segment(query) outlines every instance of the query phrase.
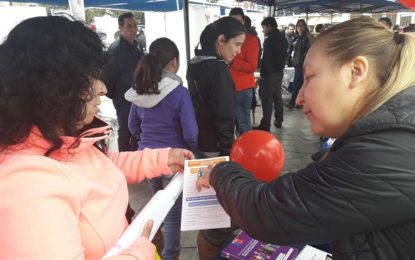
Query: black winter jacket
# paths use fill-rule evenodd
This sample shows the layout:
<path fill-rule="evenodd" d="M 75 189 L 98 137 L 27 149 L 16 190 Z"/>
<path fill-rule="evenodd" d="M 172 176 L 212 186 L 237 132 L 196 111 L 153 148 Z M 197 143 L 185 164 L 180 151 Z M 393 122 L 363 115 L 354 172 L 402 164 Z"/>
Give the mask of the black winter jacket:
<path fill-rule="evenodd" d="M 117 110 L 126 107 L 129 113 L 131 103 L 125 100 L 124 95 L 127 90 L 130 89 L 133 81 L 133 74 L 143 54 L 137 47 L 132 45 L 121 36 L 119 39 L 112 43 L 108 50 L 108 52 L 110 59 L 108 63 L 104 68 L 103 73 L 103 80 L 107 88 L 107 96 L 113 100 L 114 105 Z"/>
<path fill-rule="evenodd" d="M 234 107 L 235 97 L 235 88 L 233 80 L 231 76 L 228 64 L 222 59 L 213 54 L 200 52 L 191 61 L 187 73 L 187 77 L 189 89 L 196 115 L 199 130 L 198 143 L 198 150 L 206 152 L 220 152 L 221 155 L 229 155 L 231 147 L 234 141 L 235 115 Z"/>
<path fill-rule="evenodd" d="M 290 47 L 289 53 L 293 52 L 292 63 L 293 67 L 299 67 L 302 69 L 305 59 L 307 53 L 312 44 L 313 40 L 312 36 L 307 32 L 306 33 L 294 39 L 292 44 Z"/>
<path fill-rule="evenodd" d="M 283 72 L 285 66 L 287 54 L 288 44 L 286 38 L 282 35 L 278 29 L 274 29 L 265 40 L 263 46 L 263 54 L 261 64 L 260 73 L 261 77 L 267 77 L 273 73 Z"/>
<path fill-rule="evenodd" d="M 256 239 L 277 244 L 293 244 L 306 243 L 313 244 L 332 243 L 334 259 L 361 260 L 381 259 L 386 260 L 415 259 L 415 87 L 411 87 L 395 96 L 371 114 L 355 123 L 348 131 L 336 140 L 324 161 L 312 163 L 296 173 L 289 173 L 267 184 L 256 181 L 253 176 L 239 165 L 231 162 L 219 164 L 211 170 L 210 183 L 216 190 L 219 201 L 239 227 Z"/>

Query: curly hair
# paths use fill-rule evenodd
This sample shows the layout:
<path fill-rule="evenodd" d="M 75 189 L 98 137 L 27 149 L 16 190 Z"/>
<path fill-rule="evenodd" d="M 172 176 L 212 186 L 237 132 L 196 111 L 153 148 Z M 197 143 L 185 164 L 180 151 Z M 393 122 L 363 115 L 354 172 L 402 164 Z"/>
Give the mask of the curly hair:
<path fill-rule="evenodd" d="M 30 18 L 17 25 L 9 34 L 6 40 L 0 46 L 0 109 L 0 151 L 26 140 L 33 126 L 37 126 L 47 141 L 51 144 L 51 148 L 46 152 L 46 156 L 61 147 L 62 141 L 59 137 L 63 132 L 67 135 L 78 137 L 79 133 L 75 125 L 85 117 L 86 96 L 93 97 L 91 84 L 94 79 L 101 80 L 101 71 L 106 59 L 104 52 L 104 47 L 98 35 L 78 21 L 70 21 L 66 18 L 49 16 Z"/>

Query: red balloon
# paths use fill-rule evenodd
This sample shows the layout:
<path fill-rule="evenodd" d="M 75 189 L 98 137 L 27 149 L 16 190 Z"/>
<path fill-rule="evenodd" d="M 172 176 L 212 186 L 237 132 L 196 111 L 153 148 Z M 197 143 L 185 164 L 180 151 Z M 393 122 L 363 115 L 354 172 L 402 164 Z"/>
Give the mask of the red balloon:
<path fill-rule="evenodd" d="M 409 9 L 415 10 L 415 0 L 401 0 L 399 1 L 400 3 L 401 4 Z"/>
<path fill-rule="evenodd" d="M 256 130 L 252 130 L 241 135 L 234 143 L 231 149 L 230 156 L 231 160 L 240 164 L 247 170 L 253 173 L 256 178 L 265 182 L 269 182 L 278 177 L 284 165 L 285 160 L 285 156 L 282 144 L 273 135 L 268 132 Z"/>

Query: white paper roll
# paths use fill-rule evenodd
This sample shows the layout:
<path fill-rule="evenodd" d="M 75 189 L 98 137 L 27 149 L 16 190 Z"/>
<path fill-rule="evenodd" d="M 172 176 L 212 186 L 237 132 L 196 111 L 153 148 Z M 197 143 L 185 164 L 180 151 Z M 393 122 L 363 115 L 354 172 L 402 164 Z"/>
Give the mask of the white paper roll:
<path fill-rule="evenodd" d="M 130 247 L 141 235 L 144 227 L 148 220 L 153 220 L 153 227 L 149 239 L 152 240 L 160 227 L 164 219 L 174 204 L 183 189 L 183 174 L 177 173 L 172 179 L 165 189 L 157 192 L 150 200 L 140 212 L 130 225 L 121 236 L 114 247 L 110 249 L 104 257 L 105 258 L 120 254 L 124 250 Z"/>

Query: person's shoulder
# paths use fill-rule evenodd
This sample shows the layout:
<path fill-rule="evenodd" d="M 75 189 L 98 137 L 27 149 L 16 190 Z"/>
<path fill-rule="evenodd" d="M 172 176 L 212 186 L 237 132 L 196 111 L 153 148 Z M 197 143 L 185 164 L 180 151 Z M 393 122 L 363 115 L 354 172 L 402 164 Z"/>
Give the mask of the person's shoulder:
<path fill-rule="evenodd" d="M 275 38 L 279 40 L 283 39 L 286 40 L 285 34 L 281 33 L 277 28 L 276 30 L 274 30 L 272 34 L 274 38 Z"/>
<path fill-rule="evenodd" d="M 65 164 L 59 161 L 46 156 L 28 151 L 22 151 L 22 152 L 9 157 L 9 158 L 1 163 L 8 164 L 2 171 L 2 175 L 5 177 L 9 175 L 13 175 L 13 178 L 21 178 L 22 180 L 28 178 L 35 176 L 36 180 L 40 180 L 47 181 L 64 184 L 66 182 L 68 184 L 72 183 L 73 177 L 69 170 Z"/>
<path fill-rule="evenodd" d="M 176 91 L 180 93 L 184 93 L 188 92 L 188 89 L 184 86 L 181 84 L 180 84 L 173 90 Z"/>
<path fill-rule="evenodd" d="M 250 46 L 254 45 L 258 45 L 258 40 L 257 36 L 255 36 L 251 34 L 247 33 L 246 36 L 244 43 L 246 45 L 250 45 Z"/>
<path fill-rule="evenodd" d="M 108 51 L 110 54 L 115 52 L 119 50 L 121 47 L 121 43 L 120 38 L 111 43 L 109 47 L 108 46 Z"/>
<path fill-rule="evenodd" d="M 249 40 L 250 41 L 257 41 L 257 36 L 254 35 L 249 33 L 244 34 L 246 35 L 246 37 L 245 41 Z"/>
<path fill-rule="evenodd" d="M 217 58 L 207 59 L 202 62 L 204 63 L 206 68 L 218 70 L 223 70 L 223 68 L 227 68 L 228 66 L 228 65 L 223 59 L 216 57 Z"/>
<path fill-rule="evenodd" d="M 183 85 L 179 84 L 172 92 L 172 93 L 177 100 L 182 100 L 188 97 L 190 97 L 189 90 L 185 87 Z"/>

